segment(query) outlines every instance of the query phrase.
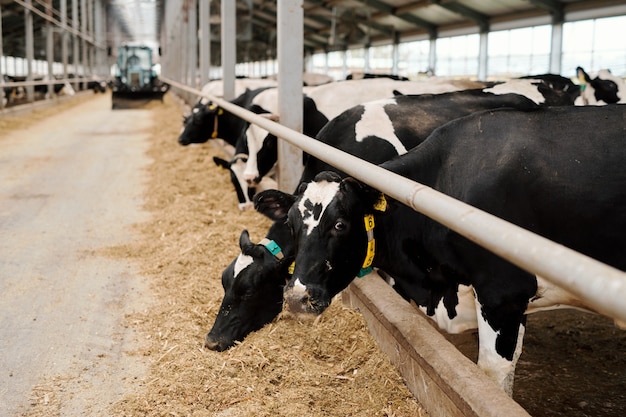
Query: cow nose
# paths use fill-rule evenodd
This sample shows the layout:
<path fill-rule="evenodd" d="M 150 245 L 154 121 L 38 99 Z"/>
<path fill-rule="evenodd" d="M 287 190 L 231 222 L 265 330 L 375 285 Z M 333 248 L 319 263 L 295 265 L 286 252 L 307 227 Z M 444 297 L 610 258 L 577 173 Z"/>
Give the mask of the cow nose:
<path fill-rule="evenodd" d="M 220 352 L 226 350 L 227 348 L 223 342 L 219 340 L 215 339 L 209 334 L 206 335 L 204 346 L 209 349 Z"/>

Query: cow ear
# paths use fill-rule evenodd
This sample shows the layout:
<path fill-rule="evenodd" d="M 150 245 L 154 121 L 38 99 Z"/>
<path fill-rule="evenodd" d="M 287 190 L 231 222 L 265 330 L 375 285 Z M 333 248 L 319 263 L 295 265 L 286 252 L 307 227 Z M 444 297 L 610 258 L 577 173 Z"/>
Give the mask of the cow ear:
<path fill-rule="evenodd" d="M 218 157 L 214 156 L 213 159 L 214 163 L 218 166 L 223 168 L 228 169 L 230 168 L 230 162 Z"/>
<path fill-rule="evenodd" d="M 357 193 L 364 206 L 377 211 L 385 211 L 386 208 L 381 201 L 381 196 L 384 198 L 383 194 L 379 191 L 353 178 L 349 177 L 341 181 L 340 188 L 345 191 L 350 190 Z"/>
<path fill-rule="evenodd" d="M 243 251 L 245 247 L 251 245 L 252 243 L 250 240 L 248 231 L 246 229 L 242 230 L 242 231 L 240 235 L 239 242 L 240 249 Z"/>
<path fill-rule="evenodd" d="M 577 77 L 581 82 L 584 81 L 588 83 L 592 81 L 591 80 L 589 76 L 584 70 L 582 67 L 577 67 Z"/>
<path fill-rule="evenodd" d="M 257 211 L 274 221 L 282 221 L 286 220 L 288 211 L 296 200 L 296 197 L 290 194 L 282 192 L 278 190 L 271 189 L 260 192 L 254 196 L 254 206 Z"/>
<path fill-rule="evenodd" d="M 315 175 L 313 182 L 320 182 L 324 181 L 331 182 L 341 182 L 341 176 L 337 173 L 333 171 L 322 171 Z"/>

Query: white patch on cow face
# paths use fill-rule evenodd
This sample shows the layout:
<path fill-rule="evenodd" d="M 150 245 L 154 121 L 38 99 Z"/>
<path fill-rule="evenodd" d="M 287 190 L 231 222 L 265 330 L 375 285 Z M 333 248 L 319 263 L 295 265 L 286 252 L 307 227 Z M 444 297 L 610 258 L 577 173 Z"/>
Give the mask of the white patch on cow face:
<path fill-rule="evenodd" d="M 360 120 L 355 125 L 355 138 L 357 142 L 362 142 L 366 137 L 375 136 L 387 141 L 391 144 L 399 155 L 408 152 L 402 143 L 395 134 L 395 131 L 392 123 L 384 108 L 387 105 L 397 105 L 396 99 L 384 99 L 370 102 L 364 104 L 364 111 Z"/>
<path fill-rule="evenodd" d="M 198 108 L 193 108 L 192 111 L 193 114 L 195 114 L 199 112 L 201 110 Z"/>
<path fill-rule="evenodd" d="M 235 264 L 234 269 L 234 277 L 236 278 L 242 270 L 243 270 L 251 264 L 253 263 L 253 259 L 251 256 L 241 253 L 238 257 Z"/>
<path fill-rule="evenodd" d="M 200 100 L 200 104 L 205 105 L 205 107 L 208 103 L 209 105 L 210 100 L 206 97 L 202 97 Z"/>
<path fill-rule="evenodd" d="M 326 209 L 337 193 L 339 189 L 339 182 L 334 182 L 323 181 L 319 182 L 313 182 L 309 183 L 298 205 L 298 208 L 308 236 L 317 226 Z M 314 213 L 307 207 L 315 207 L 320 205 L 320 209 Z"/>
<path fill-rule="evenodd" d="M 496 342 L 499 332 L 495 331 L 484 319 L 482 313 L 482 307 L 476 298 L 476 315 L 478 324 L 479 336 L 479 352 L 477 365 L 490 377 L 510 396 L 512 395 L 515 366 L 521 354 L 522 348 L 523 338 L 525 331 L 525 326 L 520 324 L 518 332 L 517 343 L 512 362 L 499 355 L 496 350 Z"/>
<path fill-rule="evenodd" d="M 536 85 L 533 85 L 533 83 L 541 82 L 541 80 L 523 79 L 513 79 L 504 83 L 496 85 L 490 88 L 483 89 L 482 91 L 486 93 L 491 93 L 496 95 L 511 94 L 509 93 L 523 95 L 537 104 L 541 104 L 545 102 L 545 98 L 539 91 Z"/>
<path fill-rule="evenodd" d="M 296 278 L 295 282 L 294 280 L 293 291 L 298 292 L 305 292 L 306 290 L 306 285 L 302 284 L 298 277 Z"/>

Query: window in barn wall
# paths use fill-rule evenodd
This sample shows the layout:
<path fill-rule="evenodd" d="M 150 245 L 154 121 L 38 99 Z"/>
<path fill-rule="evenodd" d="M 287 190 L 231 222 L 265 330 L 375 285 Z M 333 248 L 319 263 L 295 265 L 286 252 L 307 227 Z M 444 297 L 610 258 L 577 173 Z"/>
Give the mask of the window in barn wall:
<path fill-rule="evenodd" d="M 314 53 L 311 57 L 309 61 L 309 72 L 320 73 L 325 74 L 327 70 L 326 65 L 326 53 Z"/>
<path fill-rule="evenodd" d="M 488 71 L 489 77 L 497 79 L 522 76 L 529 74 L 540 74 L 549 72 L 550 51 L 551 43 L 551 28 L 548 24 L 540 26 L 492 32 L 488 36 Z"/>
<path fill-rule="evenodd" d="M 345 55 L 344 51 L 334 51 L 328 53 L 328 71 L 327 75 L 331 76 L 336 80 L 341 80 L 346 78 L 346 73 L 344 64 L 345 62 Z"/>
<path fill-rule="evenodd" d="M 355 72 L 357 73 L 364 72 L 365 66 L 365 48 L 358 48 L 356 49 L 350 49 L 346 51 L 346 60 L 347 70 L 348 74 Z"/>
<path fill-rule="evenodd" d="M 399 58 L 398 69 L 399 75 L 406 76 L 410 78 L 415 78 L 428 72 L 430 41 L 428 40 L 423 40 L 421 41 L 417 41 L 400 43 L 398 52 Z"/>
<path fill-rule="evenodd" d="M 436 44 L 437 58 L 436 62 L 435 75 L 440 76 L 451 76 L 476 77 L 478 73 L 479 35 L 476 34 L 444 38 L 437 39 Z"/>
<path fill-rule="evenodd" d="M 371 72 L 376 73 L 391 73 L 393 66 L 393 45 L 384 45 L 380 46 L 370 47 L 370 57 L 369 59 Z"/>
<path fill-rule="evenodd" d="M 610 69 L 614 75 L 626 76 L 626 16 L 613 17 L 598 19 L 565 23 L 563 27 L 563 45 L 562 68 L 564 75 L 575 76 L 576 67 L 581 66 L 588 72 L 596 72 L 601 69 Z"/>

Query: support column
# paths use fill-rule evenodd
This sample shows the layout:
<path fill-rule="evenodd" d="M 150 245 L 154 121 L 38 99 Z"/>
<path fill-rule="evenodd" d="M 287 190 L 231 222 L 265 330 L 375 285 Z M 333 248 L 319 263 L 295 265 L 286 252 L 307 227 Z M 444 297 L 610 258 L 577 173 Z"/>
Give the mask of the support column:
<path fill-rule="evenodd" d="M 81 76 L 86 78 L 89 66 L 88 53 L 88 48 L 87 41 L 85 38 L 88 32 L 87 29 L 87 0 L 81 0 L 81 14 L 80 18 L 81 34 L 82 56 L 82 67 Z M 81 90 L 86 90 L 86 81 L 81 82 Z"/>
<path fill-rule="evenodd" d="M 429 41 L 429 62 L 428 71 L 429 75 L 435 75 L 436 73 L 436 40 L 438 40 L 434 37 L 431 37 Z"/>
<path fill-rule="evenodd" d="M 303 65 L 303 0 L 278 0 L 277 15 L 277 52 L 279 63 L 278 73 L 279 77 L 279 112 L 281 124 L 302 133 L 303 109 L 302 81 Z M 277 172 L 278 188 L 286 192 L 293 192 L 296 188 L 302 172 L 302 153 L 300 149 L 280 139 L 278 145 L 278 168 Z"/>
<path fill-rule="evenodd" d="M 483 81 L 487 80 L 488 70 L 488 32 L 480 32 L 479 45 L 478 68 L 478 80 Z"/>
<path fill-rule="evenodd" d="M 399 37 L 397 33 L 394 36 L 394 42 L 392 46 L 392 74 L 399 75 Z"/>
<path fill-rule="evenodd" d="M 235 91 L 234 86 L 236 57 L 237 53 L 236 46 L 236 13 L 235 2 L 231 0 L 221 0 L 221 59 L 223 86 L 223 97 L 226 101 L 234 99 Z"/>
<path fill-rule="evenodd" d="M 0 4 L 0 109 L 4 109 L 4 100 L 5 98 L 3 85 L 4 83 L 4 79 L 5 71 L 3 71 L 2 61 L 4 57 L 3 51 L 3 47 L 2 24 L 2 18 L 1 20 L 2 12 L 2 7 Z"/>
<path fill-rule="evenodd" d="M 210 79 L 211 47 L 210 18 L 211 14 L 210 9 L 211 0 L 200 0 L 199 9 L 200 41 L 199 45 L 200 57 L 200 82 L 202 86 L 208 83 Z"/>
<path fill-rule="evenodd" d="M 79 68 L 80 64 L 80 59 L 79 38 L 75 33 L 79 31 L 78 4 L 78 0 L 72 0 L 72 28 L 76 31 L 72 36 L 72 42 L 73 48 L 72 61 L 74 77 L 78 78 L 80 76 L 80 72 Z M 79 85 L 78 81 L 73 83 L 73 87 L 77 92 L 79 89 Z"/>
<path fill-rule="evenodd" d="M 54 82 L 53 84 L 54 76 L 53 70 L 54 56 L 54 29 L 52 24 L 47 20 L 45 24 L 46 42 L 46 48 L 47 68 L 48 80 L 50 81 L 47 87 L 47 91 L 48 97 L 52 97 L 54 94 Z M 46 4 L 46 15 L 52 18 L 52 0 L 47 0 L 45 6 Z"/>
<path fill-rule="evenodd" d="M 188 11 L 188 24 L 187 29 L 189 42 L 188 47 L 188 75 L 189 83 L 188 85 L 194 88 L 198 88 L 198 80 L 197 76 L 198 66 L 198 34 L 197 11 L 197 0 L 189 0 Z"/>
<path fill-rule="evenodd" d="M 34 46 L 33 23 L 33 17 L 29 7 L 33 6 L 31 0 L 25 0 L 28 7 L 24 8 L 25 28 L 25 40 L 26 44 L 25 46 L 26 58 L 27 72 L 26 81 L 33 81 L 33 68 L 32 68 L 34 57 Z M 34 87 L 30 85 L 26 87 L 27 102 L 34 102 Z"/>
<path fill-rule="evenodd" d="M 61 32 L 60 30 L 61 42 L 62 65 L 63 67 L 63 78 L 68 78 L 68 44 L 67 21 L 67 0 L 60 0 L 60 10 Z"/>
<path fill-rule="evenodd" d="M 550 58 L 550 65 L 549 69 L 550 73 L 555 74 L 560 74 L 561 72 L 562 45 L 563 41 L 563 22 L 553 22 L 552 27 L 551 43 Z"/>

